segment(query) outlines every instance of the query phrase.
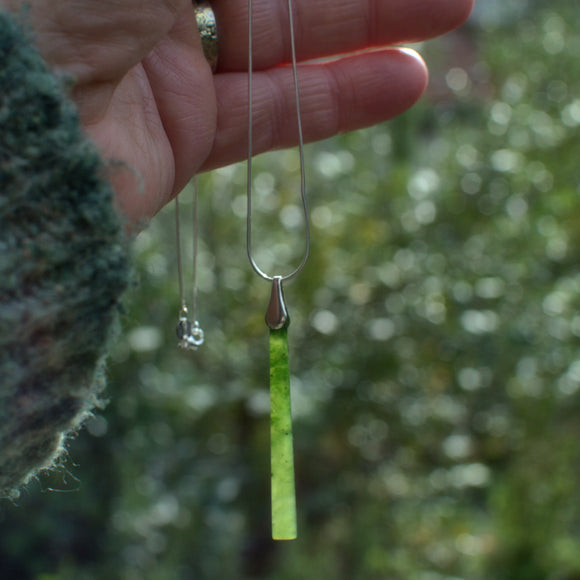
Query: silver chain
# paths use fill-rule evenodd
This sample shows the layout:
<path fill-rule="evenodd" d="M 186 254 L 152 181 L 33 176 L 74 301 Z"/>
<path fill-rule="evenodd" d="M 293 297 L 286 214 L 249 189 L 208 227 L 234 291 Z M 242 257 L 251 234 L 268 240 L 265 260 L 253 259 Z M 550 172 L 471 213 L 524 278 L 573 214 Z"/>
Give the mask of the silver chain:
<path fill-rule="evenodd" d="M 292 9 L 292 0 L 288 0 L 288 8 L 290 32 L 292 64 L 294 83 L 298 133 L 299 140 L 298 144 L 300 160 L 300 196 L 305 225 L 305 251 L 301 262 L 291 273 L 281 276 L 271 276 L 265 273 L 257 264 L 252 254 L 252 180 L 253 132 L 253 4 L 252 0 L 249 0 L 249 8 L 248 75 L 248 141 L 247 182 L 247 252 L 250 263 L 255 272 L 264 279 L 271 281 L 277 278 L 282 282 L 293 278 L 300 273 L 307 261 L 310 250 L 310 231 L 308 209 L 306 197 L 306 187 L 304 155 L 304 145 L 301 115 L 298 77 L 293 14 Z"/>
<path fill-rule="evenodd" d="M 197 179 L 195 176 L 192 181 L 194 191 L 193 206 L 193 274 L 192 287 L 193 291 L 192 312 L 192 319 L 190 319 L 188 309 L 186 305 L 183 276 L 180 227 L 180 217 L 179 195 L 175 199 L 175 224 L 177 243 L 177 259 L 180 299 L 180 308 L 179 319 L 176 330 L 179 340 L 179 346 L 187 350 L 195 350 L 204 343 L 204 333 L 199 324 L 197 316 L 198 290 L 197 270 L 198 248 L 198 194 Z"/>

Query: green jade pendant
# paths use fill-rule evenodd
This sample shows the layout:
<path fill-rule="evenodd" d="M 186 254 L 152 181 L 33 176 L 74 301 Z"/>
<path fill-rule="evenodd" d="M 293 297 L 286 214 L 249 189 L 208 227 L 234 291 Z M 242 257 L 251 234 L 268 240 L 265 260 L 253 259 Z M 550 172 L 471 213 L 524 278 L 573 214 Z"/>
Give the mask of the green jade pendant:
<path fill-rule="evenodd" d="M 266 314 L 266 322 L 270 330 L 270 394 L 271 408 L 270 412 L 271 428 L 271 502 L 272 534 L 273 540 L 291 540 L 297 538 L 297 526 L 293 446 L 289 365 L 287 331 L 289 319 L 284 300 L 281 277 L 273 277 L 272 282 L 272 290 L 269 304 Z"/>

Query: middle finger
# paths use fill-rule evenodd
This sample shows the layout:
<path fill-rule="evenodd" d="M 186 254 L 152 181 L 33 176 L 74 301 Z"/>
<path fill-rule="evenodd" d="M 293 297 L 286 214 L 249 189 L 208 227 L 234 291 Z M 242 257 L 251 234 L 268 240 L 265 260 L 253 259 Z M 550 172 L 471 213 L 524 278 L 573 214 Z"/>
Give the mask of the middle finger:
<path fill-rule="evenodd" d="M 442 34 L 460 25 L 467 17 L 473 5 L 473 0 L 293 0 L 297 55 L 299 60 L 307 60 L 356 51 L 372 47 L 420 41 Z M 287 0 L 253 0 L 254 28 L 254 68 L 265 69 L 290 60 L 290 38 Z M 220 35 L 220 72 L 242 71 L 247 69 L 248 23 L 248 0 L 213 0 L 212 5 L 218 22 Z"/>

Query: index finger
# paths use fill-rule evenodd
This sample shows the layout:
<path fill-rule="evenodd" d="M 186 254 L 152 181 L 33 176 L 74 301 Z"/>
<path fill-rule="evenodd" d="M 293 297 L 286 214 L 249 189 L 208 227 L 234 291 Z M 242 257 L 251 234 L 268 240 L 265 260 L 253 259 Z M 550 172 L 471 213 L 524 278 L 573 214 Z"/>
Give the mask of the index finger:
<path fill-rule="evenodd" d="M 420 41 L 440 35 L 457 27 L 465 21 L 472 9 L 474 0 L 293 0 L 297 55 L 299 60 L 313 59 L 362 50 L 368 48 Z M 255 69 L 265 69 L 290 60 L 290 37 L 287 0 L 253 0 L 254 28 L 253 50 Z M 248 22 L 248 0 L 212 0 L 212 6 L 219 26 L 220 42 L 219 69 L 226 72 L 247 70 Z"/>

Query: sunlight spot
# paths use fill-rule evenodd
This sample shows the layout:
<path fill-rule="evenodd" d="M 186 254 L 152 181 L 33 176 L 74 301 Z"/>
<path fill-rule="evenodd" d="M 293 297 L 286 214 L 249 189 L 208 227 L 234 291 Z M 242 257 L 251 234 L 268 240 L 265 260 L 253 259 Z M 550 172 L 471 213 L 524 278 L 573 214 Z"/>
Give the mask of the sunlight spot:
<path fill-rule="evenodd" d="M 462 314 L 461 319 L 462 326 L 469 332 L 476 334 L 481 334 L 493 332 L 499 327 L 499 317 L 495 312 L 488 310 L 467 310 Z"/>
<path fill-rule="evenodd" d="M 491 107 L 490 116 L 492 120 L 496 123 L 500 125 L 506 125 L 510 122 L 512 115 L 512 110 L 511 106 L 506 103 L 501 102 L 497 102 Z"/>
<path fill-rule="evenodd" d="M 154 326 L 142 326 L 134 329 L 128 333 L 127 339 L 132 350 L 136 352 L 149 352 L 154 351 L 161 347 L 163 340 L 163 336 L 159 328 Z"/>
<path fill-rule="evenodd" d="M 543 311 L 549 316 L 556 316 L 563 313 L 567 305 L 568 301 L 568 295 L 560 291 L 554 291 L 546 296 L 543 301 L 542 304 Z"/>
<path fill-rule="evenodd" d="M 473 169 L 476 167 L 479 157 L 479 152 L 473 145 L 469 144 L 463 144 L 459 146 L 455 155 L 456 159 L 460 165 L 467 169 Z"/>
<path fill-rule="evenodd" d="M 501 149 L 494 152 L 491 156 L 491 164 L 494 169 L 499 172 L 515 172 L 522 168 L 523 162 L 523 156 L 518 152 L 508 149 Z"/>
<path fill-rule="evenodd" d="M 477 369 L 471 367 L 467 367 L 460 370 L 457 374 L 457 379 L 459 384 L 461 388 L 467 391 L 474 391 L 479 389 L 483 386 L 482 373 Z"/>
<path fill-rule="evenodd" d="M 409 181 L 407 188 L 411 197 L 417 200 L 422 200 L 436 192 L 440 185 L 440 179 L 436 172 L 433 169 L 427 168 L 416 171 Z"/>
<path fill-rule="evenodd" d="M 318 228 L 323 229 L 328 227 L 332 224 L 333 220 L 333 213 L 331 209 L 327 206 L 320 206 L 313 209 L 311 213 L 311 220 L 313 225 Z"/>
<path fill-rule="evenodd" d="M 312 319 L 312 325 L 316 330 L 322 334 L 329 335 L 333 334 L 337 331 L 339 324 L 337 316 L 332 312 L 328 310 L 321 310 L 316 312 Z"/>
<path fill-rule="evenodd" d="M 481 463 L 473 463 L 471 464 L 459 465 L 451 469 L 449 474 L 453 485 L 456 487 L 483 487 L 489 484 L 491 477 L 491 471 L 487 466 Z"/>
<path fill-rule="evenodd" d="M 456 460 L 464 459 L 472 453 L 473 449 L 473 442 L 470 436 L 462 434 L 454 434 L 449 436 L 443 441 L 442 445 L 444 453 L 451 459 Z"/>
<path fill-rule="evenodd" d="M 565 125 L 572 128 L 577 127 L 580 123 L 580 99 L 576 99 L 571 103 L 564 108 L 561 115 L 562 121 Z"/>
<path fill-rule="evenodd" d="M 504 293 L 505 289 L 505 282 L 501 278 L 495 277 L 486 277 L 478 280 L 475 286 L 475 292 L 477 296 L 486 299 L 493 299 L 501 297 Z"/>
<path fill-rule="evenodd" d="M 422 225 L 427 225 L 432 223 L 435 221 L 437 214 L 437 210 L 435 204 L 429 200 L 425 200 L 417 204 L 414 210 L 414 215 L 417 222 Z"/>
<path fill-rule="evenodd" d="M 469 77 L 466 71 L 462 68 L 458 67 L 455 67 L 450 69 L 446 75 L 445 79 L 448 86 L 451 90 L 457 93 L 464 93 L 468 92 L 471 84 Z"/>
<path fill-rule="evenodd" d="M 304 222 L 304 216 L 303 212 L 301 208 L 295 205 L 286 205 L 281 209 L 280 214 L 280 219 L 283 225 L 288 229 L 295 229 L 303 226 Z"/>
<path fill-rule="evenodd" d="M 234 214 L 239 218 L 245 219 L 247 214 L 247 198 L 245 194 L 243 195 L 239 195 L 235 197 L 231 203 L 231 207 Z"/>
<path fill-rule="evenodd" d="M 387 341 L 395 334 L 396 328 L 395 323 L 389 318 L 377 318 L 368 323 L 368 331 L 371 338 L 378 341 Z"/>
<path fill-rule="evenodd" d="M 482 183 L 482 179 L 479 174 L 473 172 L 469 172 L 464 175 L 461 179 L 460 186 L 463 192 L 469 195 L 475 195 L 480 191 Z"/>
<path fill-rule="evenodd" d="M 528 211 L 528 204 L 526 200 L 522 197 L 518 195 L 513 195 L 506 201 L 506 212 L 512 219 L 517 220 L 521 219 L 525 217 Z"/>

